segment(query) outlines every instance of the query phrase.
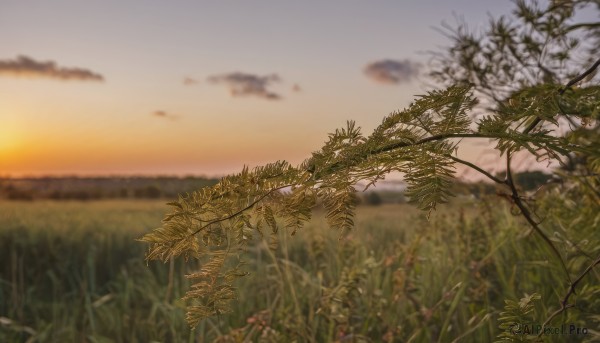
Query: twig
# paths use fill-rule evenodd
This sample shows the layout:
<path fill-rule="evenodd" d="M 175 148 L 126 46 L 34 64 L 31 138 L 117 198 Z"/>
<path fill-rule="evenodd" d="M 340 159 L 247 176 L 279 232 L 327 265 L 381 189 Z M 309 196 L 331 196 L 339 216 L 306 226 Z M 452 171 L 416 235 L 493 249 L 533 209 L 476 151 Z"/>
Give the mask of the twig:
<path fill-rule="evenodd" d="M 600 66 L 600 59 L 598 59 L 589 69 L 584 72 L 567 83 L 567 85 L 559 91 L 560 96 L 561 95 L 565 93 L 567 89 L 583 79 L 590 74 Z"/>
<path fill-rule="evenodd" d="M 567 33 L 568 32 L 576 30 L 581 28 L 592 29 L 597 28 L 595 29 L 600 28 L 600 23 L 598 22 L 584 22 L 586 23 L 581 23 L 572 25 L 566 28 Z"/>
<path fill-rule="evenodd" d="M 487 177 L 493 181 L 500 184 L 505 184 L 506 186 L 506 182 L 499 179 L 488 172 L 470 162 L 463 160 L 449 154 L 447 154 L 443 156 L 445 156 L 453 160 L 458 163 L 460 163 L 469 167 L 479 172 Z"/>
<path fill-rule="evenodd" d="M 564 87 L 559 90 L 559 95 L 563 95 L 566 91 L 569 88 L 578 82 L 582 80 L 587 76 L 596 70 L 600 65 L 600 59 L 598 59 L 590 68 L 581 74 L 569 81 Z M 542 120 L 542 119 L 538 117 L 523 131 L 523 134 L 527 134 L 537 126 Z"/>
<path fill-rule="evenodd" d="M 558 250 L 552 241 L 548 237 L 541 229 L 531 216 L 531 214 L 523 202 L 515 186 L 512 175 L 510 163 L 511 163 L 511 150 L 507 151 L 506 176 L 506 182 L 510 188 L 512 192 L 511 197 L 513 201 L 517 206 L 527 221 L 530 225 L 542 238 L 550 247 L 553 251 L 557 258 L 558 258 L 570 284 L 572 285 L 572 283 L 568 270 L 564 261 Z"/>
<path fill-rule="evenodd" d="M 363 156 L 356 156 L 365 159 L 371 155 L 375 155 L 395 150 L 401 148 L 417 146 L 432 142 L 455 138 L 483 138 L 498 139 L 504 137 L 501 135 L 489 134 L 474 132 L 468 133 L 454 133 L 440 134 L 427 137 L 417 141 L 405 142 L 407 141 L 396 142 L 373 150 Z M 352 159 L 352 165 L 345 164 L 339 161 L 333 164 L 328 168 L 320 172 L 317 176 L 325 175 L 334 173 L 339 170 L 360 163 L 360 159 Z M 314 166 L 312 166 L 306 170 L 313 175 L 315 172 Z"/>
<path fill-rule="evenodd" d="M 588 274 L 589 274 L 596 265 L 600 264 L 600 254 L 596 259 L 596 260 L 591 263 L 575 280 L 570 286 L 568 292 L 563 298 L 561 302 L 561 307 L 557 310 L 542 324 L 542 328 L 539 333 L 538 338 L 544 332 L 544 328 L 557 316 L 569 308 L 574 307 L 574 304 L 568 304 L 568 301 L 571 295 L 575 294 L 575 289 L 578 283 Z"/>
<path fill-rule="evenodd" d="M 287 184 L 272 189 L 245 207 L 234 213 L 228 216 L 216 219 L 209 222 L 190 234 L 189 237 L 194 236 L 202 231 L 209 226 L 213 224 L 233 218 L 250 209 L 265 198 L 274 192 L 287 187 L 294 186 L 291 184 Z"/>

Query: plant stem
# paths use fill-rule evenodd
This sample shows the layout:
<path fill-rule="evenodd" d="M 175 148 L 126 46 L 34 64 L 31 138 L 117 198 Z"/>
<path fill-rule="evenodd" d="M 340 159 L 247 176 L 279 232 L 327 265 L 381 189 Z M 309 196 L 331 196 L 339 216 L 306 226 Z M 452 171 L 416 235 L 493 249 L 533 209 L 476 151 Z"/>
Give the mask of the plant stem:
<path fill-rule="evenodd" d="M 570 284 L 569 290 L 563 298 L 561 302 L 561 307 L 550 316 L 543 324 L 538 337 L 544 332 L 544 328 L 557 316 L 568 309 L 574 306 L 574 305 L 568 303 L 570 296 L 575 293 L 575 289 L 577 285 L 586 275 L 590 273 L 595 266 L 600 264 L 600 254 L 596 259 L 596 260 L 591 263 L 575 280 L 575 281 Z"/>
<path fill-rule="evenodd" d="M 566 275 L 570 285 L 572 285 L 571 279 L 568 270 L 564 261 L 558 250 L 552 241 L 548 237 L 541 229 L 538 224 L 533 219 L 530 212 L 526 206 L 523 202 L 515 186 L 512 175 L 511 168 L 511 150 L 507 151 L 506 166 L 506 183 L 510 188 L 512 193 L 511 197 L 513 201 L 517 206 L 527 221 L 532 227 L 542 238 L 550 247 L 560 262 Z"/>

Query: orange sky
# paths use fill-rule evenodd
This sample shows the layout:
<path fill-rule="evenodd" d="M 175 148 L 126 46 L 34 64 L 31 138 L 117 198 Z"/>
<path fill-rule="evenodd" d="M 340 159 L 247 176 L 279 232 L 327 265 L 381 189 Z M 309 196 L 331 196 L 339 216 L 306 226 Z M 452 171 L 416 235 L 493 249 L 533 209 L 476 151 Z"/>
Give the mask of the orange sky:
<path fill-rule="evenodd" d="M 87 4 L 68 0 L 27 2 L 8 0 L 0 3 L 0 95 L 0 175 L 122 174 L 219 175 L 240 170 L 244 164 L 253 166 L 283 159 L 297 164 L 320 147 L 330 133 L 352 118 L 368 134 L 390 112 L 407 106 L 416 94 L 423 94 L 422 77 L 427 71 L 427 57 L 422 52 L 446 43 L 446 39 L 431 28 L 452 17 L 453 12 L 466 13 L 475 26 L 486 22 L 486 11 L 507 13 L 511 5 L 489 0 L 479 2 L 383 1 L 377 7 L 363 1 L 285 3 L 267 0 L 263 5 L 183 2 L 174 7 L 159 0 L 130 5 L 113 0 Z M 477 151 L 468 146 L 463 153 L 475 159 Z"/>

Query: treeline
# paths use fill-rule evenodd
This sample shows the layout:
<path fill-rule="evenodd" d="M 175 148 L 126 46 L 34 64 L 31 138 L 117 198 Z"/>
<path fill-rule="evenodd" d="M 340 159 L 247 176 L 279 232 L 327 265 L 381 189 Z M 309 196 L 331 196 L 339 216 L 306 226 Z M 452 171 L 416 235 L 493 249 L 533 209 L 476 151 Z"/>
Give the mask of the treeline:
<path fill-rule="evenodd" d="M 376 206 L 381 204 L 394 203 L 403 203 L 409 200 L 404 196 L 404 192 L 400 190 L 370 190 L 364 193 L 359 193 L 357 200 L 359 205 L 365 205 Z M 489 195 L 496 195 L 498 191 L 497 185 L 486 181 L 468 182 L 455 180 L 453 187 L 453 193 L 459 196 L 466 196 L 478 198 Z M 525 192 L 530 192 L 538 189 L 549 182 L 552 176 L 541 171 L 536 171 L 517 172 L 513 177 L 519 189 Z M 499 173 L 494 176 L 502 180 L 506 177 L 503 173 Z"/>
<path fill-rule="evenodd" d="M 513 175 L 514 182 L 521 191 L 528 192 L 534 191 L 538 189 L 549 182 L 552 176 L 541 171 L 535 170 L 537 171 L 529 171 L 517 173 Z M 470 195 L 474 196 L 477 198 L 487 195 L 496 194 L 498 191 L 497 185 L 489 182 L 480 181 L 478 182 L 455 182 L 454 189 L 455 194 Z M 505 173 L 502 172 L 495 175 L 498 179 L 503 180 L 505 179 Z"/>
<path fill-rule="evenodd" d="M 32 201 L 38 199 L 61 200 L 133 199 L 174 199 L 180 194 L 193 191 L 217 183 L 219 179 L 190 176 L 190 177 L 56 177 L 30 178 L 0 178 L 0 199 Z M 402 203 L 406 200 L 400 186 L 395 189 L 373 190 L 358 194 L 357 200 L 359 205 L 377 205 L 389 203 Z M 455 182 L 455 194 L 470 195 L 477 197 L 496 193 L 496 185 L 486 182 Z M 517 173 L 514 178 L 523 191 L 533 191 L 550 180 L 550 175 L 539 171 Z M 499 179 L 504 175 L 498 174 Z"/>
<path fill-rule="evenodd" d="M 190 177 L 95 177 L 53 177 L 31 178 L 0 178 L 0 198 L 11 200 L 22 200 L 29 201 L 38 199 L 61 200 L 81 200 L 114 199 L 143 199 L 176 198 L 178 194 L 189 192 L 215 184 L 219 180 L 207 178 L 190 176 Z"/>

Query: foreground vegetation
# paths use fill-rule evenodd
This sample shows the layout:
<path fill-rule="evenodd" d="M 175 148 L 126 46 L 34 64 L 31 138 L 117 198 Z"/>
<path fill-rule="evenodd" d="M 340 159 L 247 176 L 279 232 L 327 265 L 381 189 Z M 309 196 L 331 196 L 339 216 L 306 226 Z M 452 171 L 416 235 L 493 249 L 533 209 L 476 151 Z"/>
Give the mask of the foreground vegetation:
<path fill-rule="evenodd" d="M 538 237 L 526 234 L 526 223 L 494 198 L 475 203 L 458 200 L 432 214 L 431 219 L 409 205 L 358 206 L 355 231 L 341 240 L 338 233 L 327 229 L 323 213 L 318 209 L 313 220 L 292 239 L 280 230 L 278 247 L 257 237 L 251 246 L 246 268 L 254 277 L 241 279 L 238 284 L 240 301 L 234 303 L 233 312 L 205 320 L 192 331 L 185 321 L 185 303 L 180 299 L 190 287 L 184 275 L 199 269 L 181 260 L 166 264 L 143 261 L 144 245 L 133 240 L 155 227 L 162 217 L 165 207 L 162 201 L 39 202 L 0 202 L 0 342 L 241 342 L 246 341 L 287 342 L 368 341 L 399 342 L 448 341 L 481 342 L 492 341 L 504 331 L 498 326 L 505 299 L 519 300 L 527 294 L 538 293 L 543 301 L 533 301 L 532 322 L 543 321 L 548 312 L 558 307 L 562 290 L 555 287 L 565 282 L 560 267 L 551 263 L 548 249 Z M 586 335 L 545 335 L 544 339 L 552 341 L 591 341 L 599 338 L 600 286 L 582 288 L 574 298 L 581 310 L 572 310 L 557 319 L 553 327 L 565 323 L 588 329 Z M 582 240 L 598 226 L 569 221 L 569 209 L 553 208 L 551 193 L 545 205 L 548 212 L 568 218 L 556 230 L 556 237 L 570 237 L 572 246 L 559 246 L 570 252 L 569 268 L 578 269 L 587 259 L 577 249 L 596 254 L 600 248 L 596 242 Z M 590 284 L 598 285 L 599 276 L 597 272 L 588 275 Z"/>
<path fill-rule="evenodd" d="M 543 336 L 547 330 L 554 334 L 564 331 L 554 326 L 558 318 L 574 320 L 574 311 L 597 313 L 597 304 L 590 300 L 599 283 L 592 276 L 600 262 L 598 235 L 600 196 L 600 87 L 596 74 L 600 66 L 600 22 L 594 21 L 600 9 L 598 0 L 538 1 L 517 0 L 510 15 L 491 18 L 484 29 L 472 32 L 464 25 L 446 26 L 450 45 L 442 52 L 434 52 L 429 77 L 437 87 L 415 98 L 408 107 L 388 114 L 377 127 L 366 133 L 352 120 L 329 134 L 325 143 L 297 166 L 280 160 L 223 177 L 217 184 L 179 197 L 170 203 L 171 212 L 165 216 L 162 226 L 145 235 L 142 240 L 148 244 L 147 260 L 167 261 L 180 257 L 203 265 L 188 278 L 196 280 L 184 297 L 190 301 L 185 318 L 192 327 L 235 310 L 231 305 L 242 286 L 236 281 L 245 276 L 254 236 L 277 235 L 279 231 L 299 232 L 311 218 L 316 204 L 323 204 L 327 225 L 344 233 L 354 229 L 357 185 L 364 184 L 366 190 L 392 173 L 400 173 L 407 185 L 405 194 L 410 201 L 429 214 L 453 198 L 457 167 L 464 167 L 495 185 L 498 193 L 528 225 L 514 232 L 531 232 L 549 248 L 550 264 L 545 270 L 560 271 L 561 279 L 540 278 L 535 274 L 518 285 L 505 282 L 498 285 L 505 296 L 534 279 L 542 290 L 552 284 L 554 301 L 545 294 L 530 294 L 516 302 L 509 297 L 499 319 L 505 331 L 502 340 L 521 341 L 521 333 Z M 367 279 L 375 267 L 355 260 L 347 274 L 341 274 L 343 287 L 323 292 L 330 301 L 321 313 L 337 313 L 346 301 L 351 304 L 341 319 L 334 316 L 330 323 L 346 325 L 341 335 L 354 338 L 368 330 L 352 326 L 353 303 L 348 298 L 365 272 Z M 549 201 L 538 194 L 528 193 L 514 176 L 518 163 L 527 159 L 558 165 L 548 182 L 563 184 L 545 190 L 562 192 L 544 209 L 539 203 Z M 429 322 L 439 303 L 423 306 L 425 299 L 415 299 L 411 282 L 407 281 L 404 296 L 422 314 L 415 329 L 422 340 L 446 340 L 451 328 L 462 327 L 450 319 L 437 318 L 436 327 L 426 332 L 419 327 Z M 466 143 L 483 140 L 491 144 L 503 163 L 503 177 L 498 177 L 490 167 L 462 159 Z M 440 293 L 459 301 L 467 296 L 463 277 L 461 283 Z M 551 310 L 536 325 L 532 317 L 539 299 L 549 309 L 560 299 L 558 307 Z M 463 241 L 437 240 L 437 244 L 462 245 Z M 315 338 L 314 331 L 300 331 L 297 336 Z M 475 317 L 466 331 L 475 331 L 479 325 Z M 521 250 L 529 258 L 532 251 L 528 245 Z M 295 315 L 301 316 L 300 305 L 294 303 Z M 364 319 L 367 309 L 360 308 L 358 318 Z M 435 294 L 436 287 L 428 286 L 428 295 Z M 478 261 L 477 255 L 467 255 L 470 261 Z M 581 14 L 590 15 L 590 21 L 583 21 Z M 564 229 L 578 225 L 576 232 Z"/>
<path fill-rule="evenodd" d="M 600 23 L 578 22 L 576 14 L 600 10 L 598 1 L 576 0 L 543 3 L 516 1 L 512 17 L 493 18 L 482 35 L 469 33 L 463 25 L 450 30 L 451 46 L 437 57 L 438 66 L 429 74 L 445 87 L 427 92 L 402 111 L 393 112 L 368 136 L 352 121 L 329 135 L 327 143 L 298 166 L 279 161 L 222 178 L 218 183 L 178 197 L 160 228 L 147 232 L 159 222 L 157 203 L 69 203 L 1 204 L 0 341 L 193 341 L 248 342 L 403 341 L 428 342 L 469 341 L 600 341 L 600 285 L 598 268 L 600 261 L 600 86 L 595 74 L 599 68 Z M 357 184 L 373 185 L 395 171 L 403 174 L 407 184 L 406 197 L 426 212 L 420 215 L 404 205 L 364 208 L 355 213 Z M 457 165 L 466 166 L 488 180 L 500 197 L 472 202 L 453 201 Z M 506 165 L 501 177 L 456 155 L 463 140 L 490 140 Z M 514 174 L 518 154 L 560 165 L 542 188 L 530 192 Z M 136 187 L 140 198 L 165 196 L 157 186 Z M 34 199 L 11 184 L 6 197 L 16 199 Z M 150 266 L 145 268 L 141 248 L 132 241 L 143 234 Z M 46 197 L 72 200 L 72 193 L 58 193 Z M 112 190 L 107 197 L 131 196 L 126 191 Z M 325 226 L 342 230 L 341 240 Z M 372 196 L 368 203 L 375 204 L 383 201 Z M 453 200 L 449 207 L 437 206 Z M 297 231 L 298 239 L 288 241 Z"/>

